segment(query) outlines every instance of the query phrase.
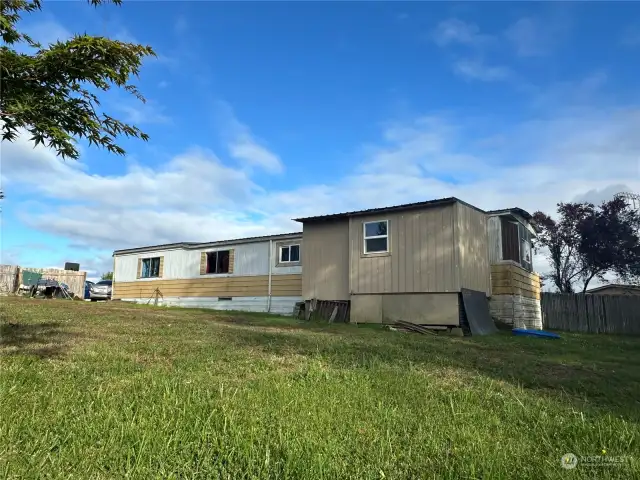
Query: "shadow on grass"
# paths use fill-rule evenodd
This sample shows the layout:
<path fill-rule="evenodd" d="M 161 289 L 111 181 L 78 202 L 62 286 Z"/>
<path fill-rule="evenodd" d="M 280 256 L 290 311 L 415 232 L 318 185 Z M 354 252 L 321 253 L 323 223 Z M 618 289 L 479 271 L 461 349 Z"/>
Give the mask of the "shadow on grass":
<path fill-rule="evenodd" d="M 258 331 L 240 327 L 228 337 L 236 346 L 257 349 L 278 355 L 294 354 L 319 358 L 338 368 L 368 368 L 375 365 L 398 368 L 416 366 L 427 369 L 455 368 L 473 372 L 547 395 L 551 395 L 580 409 L 595 408 L 601 413 L 609 413 L 640 422 L 640 340 L 621 337 L 614 339 L 608 336 L 567 334 L 563 339 L 555 341 L 517 337 L 504 333 L 485 337 L 461 338 L 442 336 L 422 336 L 415 334 L 368 330 L 355 332 L 346 325 L 343 336 L 327 335 L 305 329 L 278 332 Z"/>
<path fill-rule="evenodd" d="M 33 355 L 41 359 L 62 357 L 67 349 L 69 340 L 77 335 L 64 331 L 59 322 L 27 323 L 13 323 L 4 321 L 0 325 L 0 356 L 7 355 Z"/>

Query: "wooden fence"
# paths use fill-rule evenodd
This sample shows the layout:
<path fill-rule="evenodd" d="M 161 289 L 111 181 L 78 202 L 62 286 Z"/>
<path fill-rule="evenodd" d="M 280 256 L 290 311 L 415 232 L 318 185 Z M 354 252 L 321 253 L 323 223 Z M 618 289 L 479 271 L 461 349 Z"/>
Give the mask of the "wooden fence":
<path fill-rule="evenodd" d="M 12 293 L 16 291 L 18 287 L 18 279 L 19 267 L 12 265 L 0 265 L 0 294 L 5 294 Z"/>
<path fill-rule="evenodd" d="M 73 271 L 61 269 L 49 268 L 31 268 L 8 265 L 0 265 L 0 294 L 15 293 L 22 283 L 24 270 L 42 274 L 42 278 L 55 280 L 67 284 L 72 292 L 81 298 L 85 297 L 84 296 L 86 276 L 86 272 L 82 271 Z"/>
<path fill-rule="evenodd" d="M 544 328 L 569 331 L 597 333 L 626 334 L 640 334 L 640 296 L 624 295 L 563 294 L 549 293 L 542 293 L 541 303 Z"/>

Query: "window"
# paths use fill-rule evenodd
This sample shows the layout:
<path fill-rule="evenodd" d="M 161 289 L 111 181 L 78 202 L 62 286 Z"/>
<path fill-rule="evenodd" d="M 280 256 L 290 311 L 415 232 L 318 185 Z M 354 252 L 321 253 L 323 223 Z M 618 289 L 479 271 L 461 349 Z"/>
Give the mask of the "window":
<path fill-rule="evenodd" d="M 518 224 L 519 235 L 520 245 L 520 263 L 522 267 L 529 271 L 532 271 L 532 263 L 531 240 L 531 235 L 529 231 L 522 224 Z"/>
<path fill-rule="evenodd" d="M 502 238 L 502 256 L 503 260 L 510 260 L 519 263 L 525 270 L 532 271 L 532 236 L 528 229 L 521 223 L 510 220 L 506 218 L 501 218 Z"/>
<path fill-rule="evenodd" d="M 220 250 L 222 251 L 207 252 L 207 257 L 206 274 L 218 274 L 229 273 L 230 255 L 230 250 Z"/>
<path fill-rule="evenodd" d="M 364 224 L 364 254 L 375 253 L 389 252 L 388 237 L 388 220 L 382 220 L 384 221 L 366 222 Z"/>
<path fill-rule="evenodd" d="M 279 263 L 287 263 L 300 262 L 300 245 L 288 245 L 280 247 L 280 254 Z"/>
<path fill-rule="evenodd" d="M 160 273 L 160 257 L 155 257 L 151 258 L 142 259 L 141 278 L 148 278 L 159 277 Z"/>
<path fill-rule="evenodd" d="M 502 241 L 502 256 L 503 260 L 511 260 L 520 263 L 520 253 L 519 234 L 518 223 L 503 217 L 501 219 Z"/>

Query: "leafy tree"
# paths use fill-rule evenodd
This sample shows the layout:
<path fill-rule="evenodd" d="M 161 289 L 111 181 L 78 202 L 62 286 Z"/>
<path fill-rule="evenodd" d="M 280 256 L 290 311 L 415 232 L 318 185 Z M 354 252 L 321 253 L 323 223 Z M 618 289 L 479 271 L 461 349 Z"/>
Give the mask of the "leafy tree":
<path fill-rule="evenodd" d="M 557 220 L 541 212 L 534 213 L 534 220 L 542 230 L 536 242 L 547 249 L 547 255 L 552 271 L 547 276 L 559 291 L 565 293 L 572 293 L 576 284 L 580 285 L 582 292 L 586 291 L 590 282 L 595 278 L 604 281 L 606 273 L 612 273 L 627 281 L 637 277 L 640 270 L 640 239 L 637 232 L 640 227 L 640 215 L 627 204 L 625 200 L 616 198 L 597 207 L 590 203 L 560 203 L 557 210 L 558 216 Z"/>
<path fill-rule="evenodd" d="M 101 280 L 113 280 L 113 272 L 106 272 L 101 275 Z"/>
<path fill-rule="evenodd" d="M 2 141 L 14 141 L 21 130 L 26 130 L 35 144 L 45 144 L 64 158 L 78 159 L 77 138 L 83 138 L 120 156 L 126 152 L 115 142 L 120 135 L 148 140 L 148 136 L 135 126 L 129 125 L 101 111 L 101 104 L 95 92 L 107 91 L 114 86 L 122 88 L 144 102 L 144 98 L 130 80 L 138 75 L 143 58 L 156 55 L 151 47 L 84 34 L 76 35 L 70 40 L 43 46 L 17 29 L 17 24 L 23 14 L 41 11 L 41 0 L 0 0 L 0 35 L 4 43 L 0 50 L 0 120 L 2 124 Z M 20 44 L 32 47 L 31 54 L 15 49 Z M 88 0 L 91 5 L 96 6 L 109 0 Z M 110 0 L 118 6 L 122 0 Z"/>

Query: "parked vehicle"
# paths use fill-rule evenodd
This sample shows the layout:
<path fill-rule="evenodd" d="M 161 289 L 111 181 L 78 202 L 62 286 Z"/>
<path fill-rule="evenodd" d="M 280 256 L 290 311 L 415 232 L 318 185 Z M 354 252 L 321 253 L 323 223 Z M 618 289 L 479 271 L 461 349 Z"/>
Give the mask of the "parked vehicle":
<path fill-rule="evenodd" d="M 90 289 L 94 284 L 94 282 L 90 281 L 85 281 L 85 286 L 83 299 L 90 299 Z"/>
<path fill-rule="evenodd" d="M 112 292 L 112 280 L 101 280 L 90 287 L 90 297 L 91 301 L 104 300 L 110 300 Z"/>

